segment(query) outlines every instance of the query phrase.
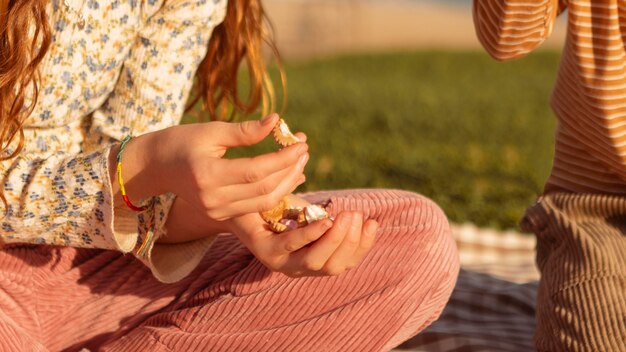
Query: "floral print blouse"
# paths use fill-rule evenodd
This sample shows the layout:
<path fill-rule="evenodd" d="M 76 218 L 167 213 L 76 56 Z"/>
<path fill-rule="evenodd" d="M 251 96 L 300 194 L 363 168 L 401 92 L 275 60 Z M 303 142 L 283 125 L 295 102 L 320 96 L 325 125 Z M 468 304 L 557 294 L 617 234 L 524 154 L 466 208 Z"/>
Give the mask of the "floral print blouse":
<path fill-rule="evenodd" d="M 131 253 L 149 267 L 156 278 L 163 282 L 175 282 L 186 276 L 198 263 L 212 242 L 212 237 L 176 245 L 152 244 L 145 255 L 140 255 L 137 250 L 150 226 L 148 212 L 154 212 L 155 238 L 164 235 L 164 225 L 175 195 L 166 193 L 141 204 L 153 204 L 145 213 L 134 213 L 123 204 L 115 207 L 108 170 L 108 157 L 111 146 L 130 134 L 135 136 L 179 124 L 197 67 L 205 55 L 212 30 L 224 20 L 227 0 L 67 0 L 69 7 L 64 5 L 64 0 L 49 0 L 47 13 L 53 31 L 52 44 L 40 67 L 42 79 L 38 101 L 25 126 L 25 147 L 18 157 L 1 163 L 0 169 L 8 204 L 6 216 L 0 218 L 0 239 L 6 243 L 14 242 L 107 249 Z"/>

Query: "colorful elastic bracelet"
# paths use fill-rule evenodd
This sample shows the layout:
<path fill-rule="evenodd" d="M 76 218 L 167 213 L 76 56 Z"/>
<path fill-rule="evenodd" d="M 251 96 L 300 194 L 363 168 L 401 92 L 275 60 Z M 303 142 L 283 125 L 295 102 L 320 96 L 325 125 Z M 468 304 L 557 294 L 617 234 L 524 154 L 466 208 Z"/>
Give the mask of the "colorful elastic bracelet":
<path fill-rule="evenodd" d="M 126 144 L 133 138 L 129 134 L 121 143 L 117 156 L 117 172 L 118 180 L 123 199 L 127 206 L 131 209 L 135 211 L 140 212 L 146 210 L 145 206 L 141 207 L 137 207 L 131 203 L 126 193 L 123 180 L 122 173 L 122 153 Z"/>

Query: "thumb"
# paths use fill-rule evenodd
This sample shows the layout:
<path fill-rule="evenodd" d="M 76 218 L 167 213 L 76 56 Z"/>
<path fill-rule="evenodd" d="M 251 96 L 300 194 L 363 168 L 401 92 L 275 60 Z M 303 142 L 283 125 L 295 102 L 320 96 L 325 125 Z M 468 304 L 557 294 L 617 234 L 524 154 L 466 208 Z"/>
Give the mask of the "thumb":
<path fill-rule="evenodd" d="M 279 118 L 277 114 L 273 113 L 261 120 L 254 120 L 237 123 L 229 123 L 224 126 L 225 130 L 220 133 L 219 141 L 221 145 L 228 148 L 233 147 L 247 146 L 259 143 L 261 141 L 271 133 Z"/>

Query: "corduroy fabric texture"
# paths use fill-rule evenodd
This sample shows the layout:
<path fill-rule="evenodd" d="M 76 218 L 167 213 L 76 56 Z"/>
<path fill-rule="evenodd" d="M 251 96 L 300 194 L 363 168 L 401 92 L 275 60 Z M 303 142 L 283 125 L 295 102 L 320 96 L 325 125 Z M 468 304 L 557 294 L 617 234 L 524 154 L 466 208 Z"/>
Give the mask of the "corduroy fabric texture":
<path fill-rule="evenodd" d="M 626 198 L 619 196 L 565 193 L 552 193 L 541 197 L 535 205 L 529 208 L 521 224 L 525 230 L 534 232 L 537 236 L 537 263 L 542 275 L 537 298 L 537 327 L 535 335 L 535 343 L 538 351 L 626 351 Z"/>
<path fill-rule="evenodd" d="M 232 235 L 220 235 L 196 269 L 180 282 L 165 284 L 156 280 L 148 268 L 132 256 L 100 249 L 10 244 L 0 254 L 0 351 L 78 351 L 83 348 L 102 351 L 387 351 L 422 330 L 439 316 L 454 287 L 459 268 L 457 251 L 444 214 L 432 201 L 413 193 L 390 190 L 359 190 L 308 194 L 310 201 L 329 201 L 331 215 L 346 210 L 360 210 L 368 218 L 376 218 L 381 224 L 375 246 L 360 266 L 339 277 L 312 277 L 293 279 L 267 269 Z"/>

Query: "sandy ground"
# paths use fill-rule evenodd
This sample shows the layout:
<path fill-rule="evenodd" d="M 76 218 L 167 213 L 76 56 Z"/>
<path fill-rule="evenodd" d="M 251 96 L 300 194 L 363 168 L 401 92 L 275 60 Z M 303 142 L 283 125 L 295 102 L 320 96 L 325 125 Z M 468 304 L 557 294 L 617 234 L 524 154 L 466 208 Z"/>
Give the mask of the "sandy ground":
<path fill-rule="evenodd" d="M 382 1 L 352 0 L 266 0 L 264 3 L 275 28 L 277 42 L 282 54 L 287 58 L 305 58 L 345 52 L 414 49 L 479 49 L 480 45 L 474 31 L 471 6 L 442 4 L 427 0 L 415 1 L 392 0 Z M 561 48 L 564 37 L 564 24 L 561 20 L 550 39 L 544 43 L 544 47 Z"/>

